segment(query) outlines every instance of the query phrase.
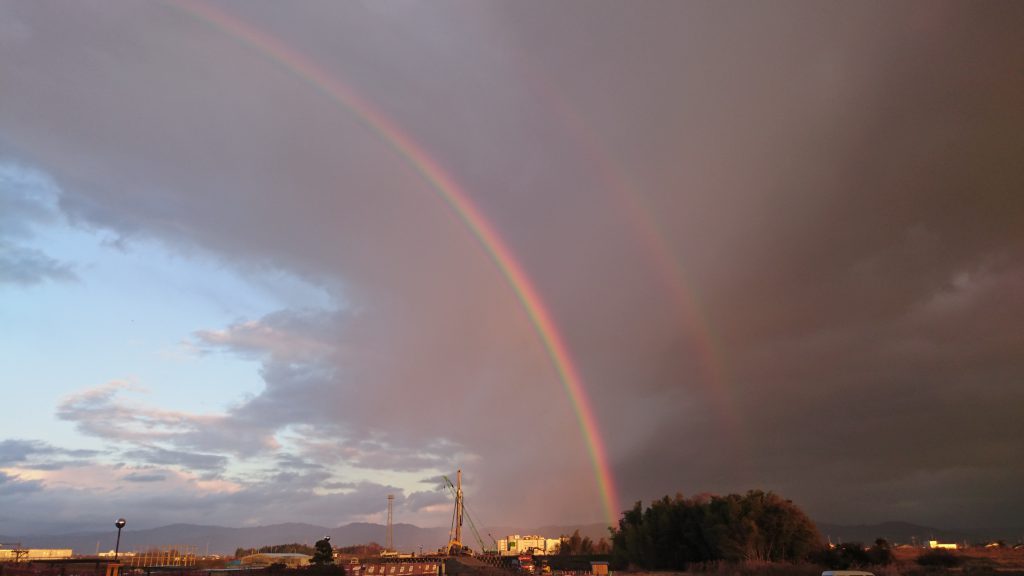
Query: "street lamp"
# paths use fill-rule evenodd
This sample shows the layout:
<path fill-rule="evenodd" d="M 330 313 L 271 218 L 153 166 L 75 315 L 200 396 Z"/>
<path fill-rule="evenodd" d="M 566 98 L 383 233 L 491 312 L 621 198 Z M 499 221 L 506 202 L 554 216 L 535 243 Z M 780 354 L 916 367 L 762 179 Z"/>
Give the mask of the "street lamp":
<path fill-rule="evenodd" d="M 117 541 L 116 540 L 115 553 L 114 560 L 116 561 L 118 557 L 119 549 L 119 545 L 121 533 L 122 528 L 126 525 L 126 521 L 124 518 L 120 518 L 114 523 L 118 530 Z"/>

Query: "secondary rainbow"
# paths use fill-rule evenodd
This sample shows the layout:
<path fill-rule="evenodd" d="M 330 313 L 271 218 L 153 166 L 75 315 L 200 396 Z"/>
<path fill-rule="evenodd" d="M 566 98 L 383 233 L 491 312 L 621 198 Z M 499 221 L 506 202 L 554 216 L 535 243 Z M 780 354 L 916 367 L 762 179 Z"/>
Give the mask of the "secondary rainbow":
<path fill-rule="evenodd" d="M 526 272 L 493 226 L 449 174 L 404 131 L 368 101 L 316 63 L 272 36 L 213 6 L 193 0 L 182 0 L 170 4 L 232 36 L 276 62 L 322 92 L 333 101 L 349 110 L 370 128 L 399 155 L 407 160 L 433 188 L 477 239 L 498 268 L 516 295 L 539 337 L 571 402 L 593 467 L 605 517 L 609 525 L 616 525 L 620 509 L 614 479 L 592 406 L 585 391 L 582 380 L 551 314 Z"/>
<path fill-rule="evenodd" d="M 566 131 L 581 148 L 591 163 L 598 181 L 614 192 L 619 204 L 619 212 L 643 244 L 644 251 L 660 278 L 672 303 L 673 313 L 692 339 L 706 390 L 718 415 L 723 437 L 731 440 L 735 449 L 744 455 L 745 449 L 742 418 L 737 412 L 731 393 L 728 376 L 715 335 L 699 304 L 700 300 L 671 249 L 658 218 L 644 201 L 645 195 L 636 189 L 628 175 L 612 158 L 607 147 L 556 87 L 533 68 L 523 66 L 520 71 L 532 89 L 561 122 Z"/>

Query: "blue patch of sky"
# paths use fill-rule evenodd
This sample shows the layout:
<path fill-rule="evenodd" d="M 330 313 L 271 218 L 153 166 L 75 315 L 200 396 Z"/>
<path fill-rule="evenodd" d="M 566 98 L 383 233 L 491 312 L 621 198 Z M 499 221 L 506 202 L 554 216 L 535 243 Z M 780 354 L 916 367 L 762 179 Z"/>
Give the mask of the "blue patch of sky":
<path fill-rule="evenodd" d="M 228 354 L 199 354 L 184 344 L 196 330 L 218 329 L 235 322 L 254 319 L 283 308 L 335 308 L 340 305 L 324 290 L 281 270 L 236 267 L 199 250 L 180 251 L 146 238 L 120 244 L 112 231 L 70 225 L 59 213 L 53 218 L 33 219 L 30 234 L 20 234 L 17 242 L 70 265 L 77 279 L 70 281 L 48 281 L 30 286 L 0 283 L 0 388 L 17 396 L 17 418 L 0 418 L 0 438 L 38 438 L 64 446 L 88 446 L 96 443 L 76 437 L 72 424 L 55 419 L 56 407 L 65 396 L 115 380 L 128 380 L 148 391 L 141 396 L 132 392 L 132 401 L 151 406 L 194 413 L 217 413 L 264 388 L 256 362 Z M 21 199 L 55 212 L 60 189 L 46 174 L 11 163 L 0 162 L 0 196 L 21 195 Z"/>

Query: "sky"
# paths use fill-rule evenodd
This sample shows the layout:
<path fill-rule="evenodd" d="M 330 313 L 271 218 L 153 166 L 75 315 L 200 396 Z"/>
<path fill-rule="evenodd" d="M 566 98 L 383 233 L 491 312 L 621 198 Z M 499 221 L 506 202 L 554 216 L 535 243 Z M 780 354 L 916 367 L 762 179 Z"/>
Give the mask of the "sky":
<path fill-rule="evenodd" d="M 853 524 L 898 520 L 959 529 L 1019 527 L 1024 509 L 1024 124 L 1024 6 L 1019 3 L 471 2 L 32 2 L 0 0 L 0 391 L 0 535 L 101 529 L 121 515 L 138 529 L 178 522 L 235 526 L 384 520 L 388 493 L 396 496 L 395 521 L 443 527 L 452 511 L 440 478 L 462 468 L 468 507 L 479 524 L 500 526 L 611 522 L 627 507 L 666 495 L 771 490 L 791 499 L 819 521 Z"/>

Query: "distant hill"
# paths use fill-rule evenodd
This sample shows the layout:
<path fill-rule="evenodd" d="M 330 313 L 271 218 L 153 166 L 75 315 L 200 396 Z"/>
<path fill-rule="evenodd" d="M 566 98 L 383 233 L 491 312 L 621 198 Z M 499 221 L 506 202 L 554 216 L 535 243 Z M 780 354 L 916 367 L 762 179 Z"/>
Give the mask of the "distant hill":
<path fill-rule="evenodd" d="M 231 554 L 238 548 L 253 548 L 262 546 L 297 542 L 311 545 L 324 536 L 330 536 L 334 546 L 345 546 L 375 542 L 384 544 L 386 529 L 384 525 L 372 523 L 352 523 L 334 528 L 302 523 L 285 523 L 263 526 L 238 528 L 188 524 L 176 524 L 150 529 L 132 530 L 130 525 L 122 532 L 121 549 L 127 551 L 140 551 L 152 547 L 179 545 L 196 546 L 199 553 Z M 112 550 L 115 544 L 116 530 L 95 531 L 25 536 L 0 536 L 1 542 L 19 542 L 26 546 L 42 548 L 72 548 L 76 554 L 92 554 L 98 551 Z M 481 527 L 481 536 L 488 547 L 493 546 L 490 538 L 501 539 L 510 534 L 538 534 L 552 538 L 571 534 L 579 528 L 581 536 L 588 536 L 595 541 L 608 537 L 607 528 L 602 524 L 533 527 Z M 449 527 L 422 528 L 409 524 L 399 523 L 394 526 L 395 547 L 404 551 L 435 550 L 447 542 Z M 475 538 L 468 525 L 464 527 L 464 540 L 476 549 Z"/>
<path fill-rule="evenodd" d="M 326 535 L 331 537 L 332 545 L 343 546 L 385 541 L 385 529 L 383 525 L 368 523 L 353 523 L 334 528 L 298 523 L 287 523 L 264 526 L 238 528 L 185 524 L 175 524 L 151 529 L 131 530 L 130 526 L 122 532 L 121 549 L 126 551 L 143 550 L 155 546 L 186 545 L 197 546 L 199 553 L 231 554 L 239 547 L 247 548 L 296 542 L 311 545 Z M 45 548 L 72 548 L 76 554 L 87 554 L 114 549 L 116 530 L 100 532 L 82 532 L 62 534 L 13 537 L 2 536 L 4 542 L 19 542 L 26 546 Z M 409 524 L 398 523 L 394 527 L 395 546 L 402 550 L 417 550 L 421 545 L 425 551 L 435 549 L 447 542 L 448 528 L 422 528 Z"/>
<path fill-rule="evenodd" d="M 872 525 L 840 525 L 818 522 L 817 526 L 823 537 L 830 538 L 833 543 L 848 542 L 870 543 L 879 538 L 883 538 L 895 544 L 925 543 L 929 540 L 960 543 L 964 542 L 977 543 L 1000 539 L 1010 542 L 1017 542 L 1024 533 L 1024 529 L 953 530 L 930 527 L 903 522 L 890 521 Z"/>
<path fill-rule="evenodd" d="M 121 549 L 127 551 L 144 550 L 151 547 L 175 545 L 195 545 L 199 553 L 232 554 L 236 549 L 297 542 L 311 545 L 327 534 L 336 547 L 376 542 L 383 545 L 385 538 L 385 526 L 373 523 L 352 523 L 334 528 L 301 523 L 287 523 L 264 526 L 237 528 L 187 524 L 175 524 L 152 529 L 132 530 L 130 524 L 122 534 Z M 841 525 L 819 522 L 817 526 L 822 535 L 835 543 L 856 541 L 869 543 L 880 537 L 895 543 L 925 542 L 930 539 L 945 541 L 976 543 L 1000 538 L 1010 542 L 1017 542 L 1024 534 L 1024 528 L 981 531 L 965 531 L 947 530 L 901 522 L 890 522 L 868 525 Z M 72 548 L 76 554 L 88 554 L 113 549 L 117 531 L 111 530 L 28 536 L 0 536 L 0 542 L 19 542 L 24 546 L 42 548 Z M 551 525 L 532 528 L 509 526 L 481 527 L 481 536 L 488 547 L 492 546 L 491 538 L 500 539 L 510 534 L 537 534 L 552 538 L 571 534 L 576 530 L 595 541 L 609 536 L 604 523 L 581 525 Z M 410 524 L 399 523 L 394 526 L 395 548 L 406 551 L 433 550 L 443 545 L 448 539 L 448 527 L 421 528 Z M 475 539 L 467 525 L 464 540 L 475 548 Z"/>

